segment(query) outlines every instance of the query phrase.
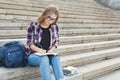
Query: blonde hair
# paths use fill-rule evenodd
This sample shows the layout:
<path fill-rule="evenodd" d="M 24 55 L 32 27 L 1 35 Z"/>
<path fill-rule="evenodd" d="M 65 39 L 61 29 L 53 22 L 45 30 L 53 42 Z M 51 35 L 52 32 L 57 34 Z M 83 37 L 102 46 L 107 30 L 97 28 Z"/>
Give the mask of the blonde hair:
<path fill-rule="evenodd" d="M 57 17 L 54 23 L 52 24 L 56 24 L 57 21 L 59 17 L 59 13 L 58 9 L 55 5 L 51 5 L 47 7 L 44 11 L 40 17 L 38 17 L 37 22 L 41 23 L 45 22 L 43 21 L 52 14 L 55 14 Z"/>

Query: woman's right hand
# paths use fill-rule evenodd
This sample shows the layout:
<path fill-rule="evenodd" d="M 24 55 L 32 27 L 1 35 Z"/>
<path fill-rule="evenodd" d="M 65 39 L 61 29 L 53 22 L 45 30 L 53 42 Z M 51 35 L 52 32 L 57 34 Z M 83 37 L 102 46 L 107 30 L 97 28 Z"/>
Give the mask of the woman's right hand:
<path fill-rule="evenodd" d="M 33 44 L 31 44 L 30 47 L 32 50 L 37 52 L 41 54 L 47 53 L 45 52 L 47 51 L 43 49 L 38 47 Z"/>
<path fill-rule="evenodd" d="M 46 50 L 42 49 L 40 49 L 39 48 L 38 53 L 43 54 L 47 53 L 46 52 Z"/>

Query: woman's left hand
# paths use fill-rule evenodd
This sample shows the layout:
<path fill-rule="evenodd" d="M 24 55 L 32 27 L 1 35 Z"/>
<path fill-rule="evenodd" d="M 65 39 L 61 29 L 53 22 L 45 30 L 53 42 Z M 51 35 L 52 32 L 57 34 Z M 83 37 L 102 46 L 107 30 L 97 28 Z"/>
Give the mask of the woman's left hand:
<path fill-rule="evenodd" d="M 55 46 L 53 46 L 46 52 L 49 53 L 54 53 L 55 51 Z"/>
<path fill-rule="evenodd" d="M 52 48 L 48 50 L 47 53 L 53 53 L 54 52 L 54 48 L 53 50 Z"/>

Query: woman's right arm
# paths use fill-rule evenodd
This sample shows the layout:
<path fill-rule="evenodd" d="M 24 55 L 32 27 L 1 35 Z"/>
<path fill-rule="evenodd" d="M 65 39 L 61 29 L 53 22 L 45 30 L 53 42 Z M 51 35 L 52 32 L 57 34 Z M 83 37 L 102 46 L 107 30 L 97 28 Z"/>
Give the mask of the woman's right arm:
<path fill-rule="evenodd" d="M 46 53 L 46 50 L 44 50 L 38 47 L 33 44 L 30 45 L 30 49 L 31 49 L 36 52 L 43 54 Z"/>
<path fill-rule="evenodd" d="M 45 50 L 44 50 L 40 48 L 35 45 L 34 46 L 33 39 L 33 28 L 32 30 L 33 25 L 32 27 L 32 22 L 28 25 L 27 32 L 27 44 L 30 49 L 36 52 L 41 53 L 45 53 L 47 51 Z"/>

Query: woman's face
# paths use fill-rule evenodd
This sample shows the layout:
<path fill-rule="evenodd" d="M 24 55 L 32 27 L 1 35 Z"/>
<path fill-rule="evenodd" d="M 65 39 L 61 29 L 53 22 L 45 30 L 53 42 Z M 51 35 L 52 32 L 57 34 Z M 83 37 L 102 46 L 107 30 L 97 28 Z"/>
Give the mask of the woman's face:
<path fill-rule="evenodd" d="M 53 14 L 52 14 L 46 18 L 44 22 L 45 24 L 49 25 L 55 22 L 56 21 L 57 15 Z"/>

